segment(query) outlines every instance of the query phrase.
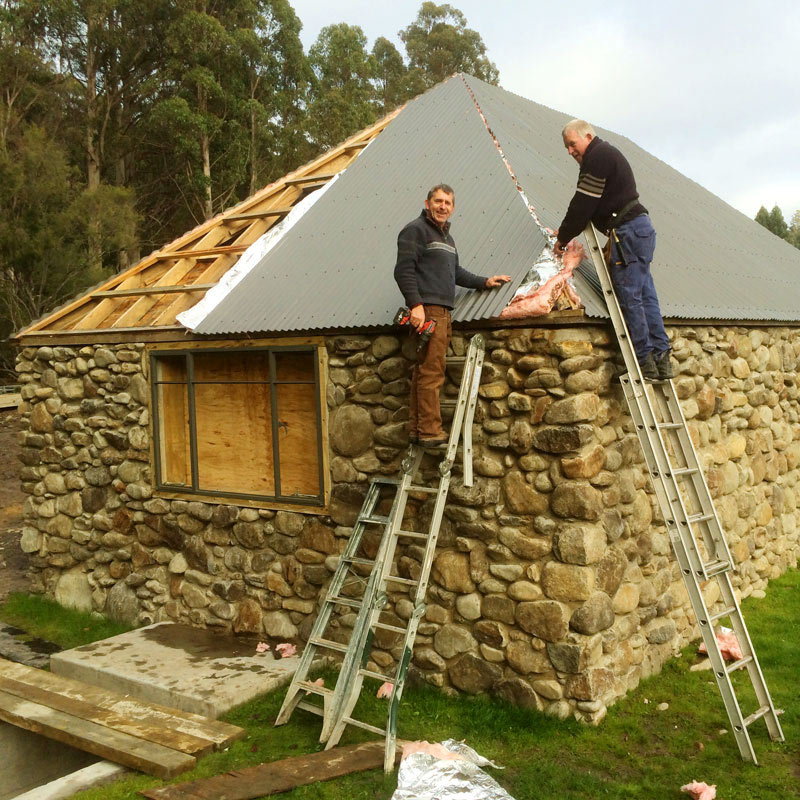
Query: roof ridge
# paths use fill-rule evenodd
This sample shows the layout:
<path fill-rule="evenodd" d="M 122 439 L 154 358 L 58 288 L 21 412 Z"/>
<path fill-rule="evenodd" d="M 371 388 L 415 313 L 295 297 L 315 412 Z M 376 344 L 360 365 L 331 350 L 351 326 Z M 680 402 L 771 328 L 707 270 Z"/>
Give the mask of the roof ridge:
<path fill-rule="evenodd" d="M 458 77 L 460 77 L 482 120 L 497 149 L 498 153 L 503 161 L 512 180 L 533 219 L 540 231 L 545 237 L 548 242 L 552 236 L 552 232 L 543 225 L 533 205 L 530 201 L 524 189 L 517 178 L 508 158 L 505 154 L 501 145 L 478 101 L 472 89 L 466 80 L 463 73 L 458 73 Z"/>

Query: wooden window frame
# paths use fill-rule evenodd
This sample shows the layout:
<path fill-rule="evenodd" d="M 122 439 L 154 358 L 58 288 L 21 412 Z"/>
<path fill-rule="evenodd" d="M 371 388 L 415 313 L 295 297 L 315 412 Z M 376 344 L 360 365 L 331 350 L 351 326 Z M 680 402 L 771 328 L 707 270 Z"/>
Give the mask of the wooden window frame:
<path fill-rule="evenodd" d="M 164 343 L 147 346 L 151 399 L 151 425 L 150 448 L 154 493 L 165 498 L 203 501 L 282 510 L 293 510 L 316 514 L 327 514 L 330 497 L 330 474 L 328 453 L 326 388 L 327 382 L 327 352 L 323 340 L 317 337 L 304 339 L 258 340 L 242 340 L 213 343 Z M 192 370 L 193 356 L 205 353 L 217 353 L 221 351 L 235 353 L 261 351 L 269 353 L 270 373 L 270 403 L 272 414 L 273 448 L 276 488 L 280 487 L 280 446 L 275 434 L 278 421 L 274 413 L 277 400 L 275 390 L 282 382 L 275 379 L 275 356 L 280 353 L 305 352 L 313 355 L 315 385 L 319 494 L 312 496 L 282 495 L 266 495 L 199 488 L 198 473 L 196 409 L 194 403 Z M 184 357 L 186 365 L 186 385 L 189 414 L 187 434 L 190 438 L 191 464 L 191 486 L 182 486 L 163 482 L 160 435 L 163 415 L 159 403 L 158 359 L 164 357 Z"/>

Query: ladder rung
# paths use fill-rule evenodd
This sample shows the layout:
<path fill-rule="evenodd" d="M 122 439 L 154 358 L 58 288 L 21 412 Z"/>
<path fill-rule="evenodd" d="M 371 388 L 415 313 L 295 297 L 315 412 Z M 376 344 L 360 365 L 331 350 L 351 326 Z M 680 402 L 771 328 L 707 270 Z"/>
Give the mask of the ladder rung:
<path fill-rule="evenodd" d="M 387 623 L 378 622 L 375 623 L 375 627 L 380 629 L 402 634 L 406 634 L 406 629 L 397 626 L 391 625 Z"/>
<path fill-rule="evenodd" d="M 465 363 L 467 359 L 466 356 L 449 356 L 445 358 L 447 364 L 461 364 Z"/>
<path fill-rule="evenodd" d="M 770 705 L 764 705 L 743 720 L 744 727 L 747 727 L 755 721 L 765 716 L 770 710 Z"/>
<path fill-rule="evenodd" d="M 439 489 L 438 487 L 411 486 L 407 487 L 409 492 L 419 492 L 434 493 L 438 493 Z"/>
<path fill-rule="evenodd" d="M 320 637 L 311 637 L 308 641 L 309 644 L 322 647 L 343 653 L 347 652 L 347 645 Z"/>
<path fill-rule="evenodd" d="M 388 521 L 388 517 L 379 515 L 372 516 L 371 514 L 367 516 L 359 517 L 358 521 L 368 524 L 381 524 L 385 525 Z"/>
<path fill-rule="evenodd" d="M 365 566 L 374 566 L 375 561 L 371 559 L 367 559 L 353 556 L 347 556 L 343 555 L 339 557 L 341 561 L 346 563 Z"/>
<path fill-rule="evenodd" d="M 363 668 L 359 671 L 361 675 L 379 680 L 384 682 L 388 682 L 394 685 L 394 678 Z"/>
<path fill-rule="evenodd" d="M 671 430 L 684 428 L 684 425 L 681 423 L 669 422 L 671 423 L 657 423 L 657 428 L 662 429 Z"/>
<path fill-rule="evenodd" d="M 361 601 L 342 597 L 338 595 L 333 595 L 326 598 L 326 602 L 330 602 L 336 604 L 358 609 L 362 607 Z"/>
<path fill-rule="evenodd" d="M 297 686 L 308 692 L 322 696 L 333 695 L 333 690 L 310 681 L 298 681 Z"/>
<path fill-rule="evenodd" d="M 307 701 L 300 701 L 297 706 L 299 708 L 324 717 L 324 709 L 319 706 Z"/>
<path fill-rule="evenodd" d="M 752 655 L 748 655 L 734 662 L 726 667 L 726 672 L 730 674 L 746 666 L 753 661 Z"/>
<path fill-rule="evenodd" d="M 728 607 L 717 613 L 709 616 L 709 622 L 713 622 L 735 612 L 736 608 L 732 606 Z"/>
<path fill-rule="evenodd" d="M 445 408 L 456 407 L 459 403 L 458 399 L 440 399 L 440 406 Z"/>
<path fill-rule="evenodd" d="M 396 535 L 400 536 L 417 539 L 428 539 L 428 534 L 411 531 L 403 530 L 399 530 Z"/>
<path fill-rule="evenodd" d="M 393 582 L 400 583 L 406 585 L 413 586 L 417 586 L 418 582 L 414 580 L 393 576 L 389 576 L 386 578 L 386 582 Z"/>
<path fill-rule="evenodd" d="M 713 512 L 708 514 L 697 514 L 688 516 L 687 519 L 690 524 L 694 524 L 696 523 L 710 520 L 714 518 Z"/>
<path fill-rule="evenodd" d="M 686 475 L 690 475 L 699 472 L 699 468 L 687 467 L 669 470 L 673 476 L 680 477 Z"/>
<path fill-rule="evenodd" d="M 383 729 L 373 725 L 355 719 L 351 717 L 344 717 L 342 722 L 365 730 L 381 736 L 386 735 L 386 731 Z"/>
<path fill-rule="evenodd" d="M 704 565 L 705 576 L 712 577 L 727 571 L 730 567 L 730 562 L 723 560 L 717 560 L 719 561 L 709 562 Z"/>

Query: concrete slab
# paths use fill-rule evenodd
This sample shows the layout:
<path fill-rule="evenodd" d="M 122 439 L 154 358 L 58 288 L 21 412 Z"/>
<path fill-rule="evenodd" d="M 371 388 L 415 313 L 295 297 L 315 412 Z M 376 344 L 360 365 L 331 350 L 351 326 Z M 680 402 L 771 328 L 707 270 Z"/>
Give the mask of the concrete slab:
<path fill-rule="evenodd" d="M 16 796 L 15 800 L 66 800 L 81 791 L 110 783 L 125 775 L 130 774 L 130 770 L 108 761 L 99 761 L 97 763 L 76 771 L 70 774 L 24 793 Z"/>
<path fill-rule="evenodd" d="M 235 706 L 264 693 L 288 684 L 299 663 L 299 657 L 275 658 L 271 652 L 256 653 L 259 638 L 252 636 L 237 636 L 165 622 L 152 625 L 107 639 L 52 655 L 50 660 L 51 672 L 137 698 L 214 718 Z"/>

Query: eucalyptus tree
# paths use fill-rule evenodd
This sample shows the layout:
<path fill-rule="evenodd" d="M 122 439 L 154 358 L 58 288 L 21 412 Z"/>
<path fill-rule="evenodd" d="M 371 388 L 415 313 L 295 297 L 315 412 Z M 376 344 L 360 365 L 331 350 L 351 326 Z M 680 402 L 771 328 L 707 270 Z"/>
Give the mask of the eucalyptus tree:
<path fill-rule="evenodd" d="M 367 50 L 367 39 L 361 27 L 339 23 L 323 28 L 309 51 L 309 60 L 314 73 L 309 110 L 308 131 L 314 143 L 319 147 L 326 148 L 336 145 L 357 131 L 371 124 L 376 118 L 375 88 L 372 82 L 375 76 L 375 64 Z"/>
<path fill-rule="evenodd" d="M 427 0 L 422 5 L 415 20 L 399 33 L 407 52 L 411 77 L 419 81 L 426 87 L 430 87 L 457 72 L 465 72 L 496 85 L 500 79 L 496 65 L 487 58 L 485 45 L 479 33 L 467 27 L 467 19 L 460 10 L 448 4 L 437 5 Z"/>

